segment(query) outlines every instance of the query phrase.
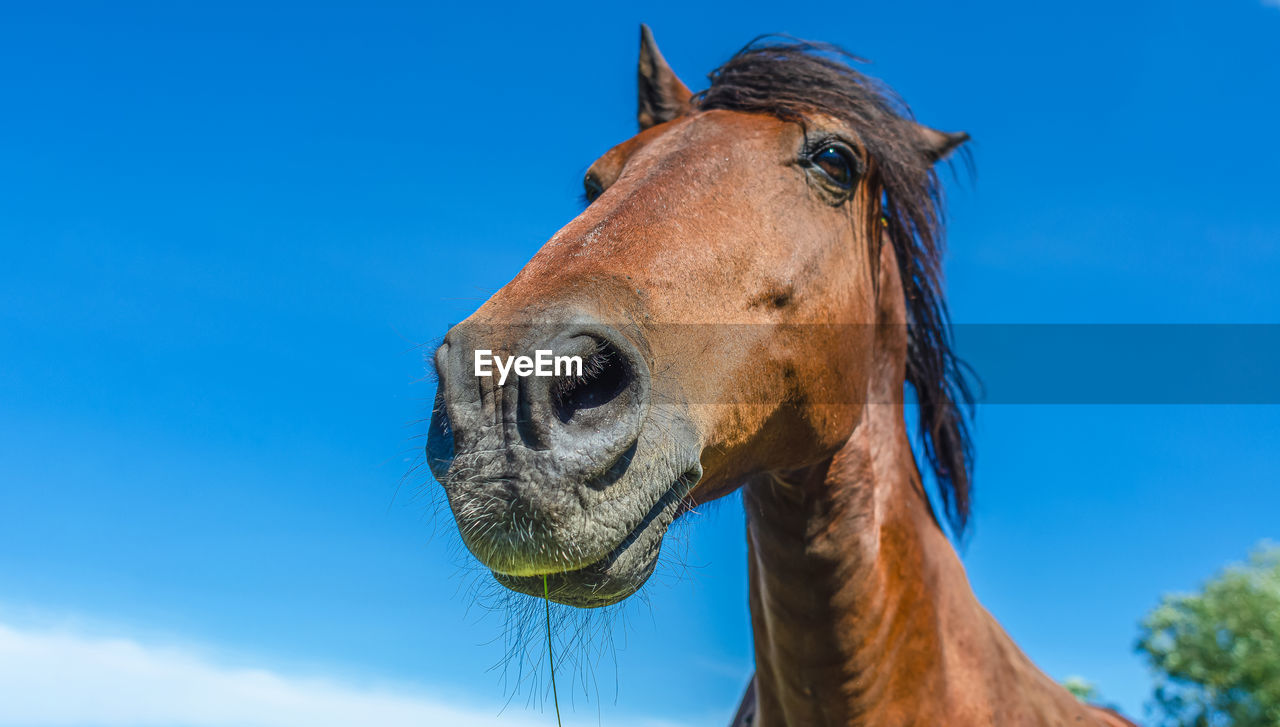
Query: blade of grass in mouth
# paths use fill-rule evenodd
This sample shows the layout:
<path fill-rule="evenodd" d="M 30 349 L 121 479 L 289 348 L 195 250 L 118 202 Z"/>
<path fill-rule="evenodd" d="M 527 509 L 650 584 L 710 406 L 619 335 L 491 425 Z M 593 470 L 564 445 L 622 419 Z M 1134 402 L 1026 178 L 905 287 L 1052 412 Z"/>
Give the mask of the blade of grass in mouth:
<path fill-rule="evenodd" d="M 544 600 L 546 616 L 546 628 L 548 651 L 552 690 L 557 720 L 557 726 L 561 727 L 561 721 L 555 677 L 554 651 L 552 643 L 551 614 L 550 610 L 549 589 L 547 575 L 543 574 L 544 590 Z"/>

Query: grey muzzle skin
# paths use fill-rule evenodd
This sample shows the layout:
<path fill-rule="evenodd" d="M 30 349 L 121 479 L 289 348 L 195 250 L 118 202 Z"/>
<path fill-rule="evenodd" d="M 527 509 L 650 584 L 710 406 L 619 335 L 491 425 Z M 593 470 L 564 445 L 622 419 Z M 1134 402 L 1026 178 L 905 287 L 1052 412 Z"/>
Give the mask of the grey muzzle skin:
<path fill-rule="evenodd" d="M 439 382 L 426 450 L 428 465 L 446 493 L 465 545 L 507 588 L 532 595 L 543 596 L 545 575 L 552 600 L 590 608 L 617 602 L 637 590 L 652 573 L 667 527 L 682 511 L 686 496 L 701 477 L 699 438 L 683 403 L 653 394 L 651 370 L 640 334 L 576 315 L 567 323 L 539 323 L 515 326 L 461 324 L 450 331 L 434 357 Z M 496 369 L 489 376 L 476 376 L 476 351 L 495 356 L 535 356 L 540 349 L 558 357 L 579 357 L 583 368 L 554 375 L 511 375 L 501 384 Z"/>

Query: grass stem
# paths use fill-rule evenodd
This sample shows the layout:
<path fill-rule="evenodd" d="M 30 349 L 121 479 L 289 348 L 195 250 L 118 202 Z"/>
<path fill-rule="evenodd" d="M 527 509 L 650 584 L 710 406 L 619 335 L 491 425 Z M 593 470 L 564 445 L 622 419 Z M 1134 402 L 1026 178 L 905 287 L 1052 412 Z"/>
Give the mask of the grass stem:
<path fill-rule="evenodd" d="M 544 590 L 544 601 L 546 613 L 546 622 L 548 653 L 550 669 L 552 690 L 557 720 L 557 726 L 562 727 L 559 707 L 555 676 L 554 650 L 552 643 L 551 614 L 550 605 L 548 580 L 547 575 L 543 574 Z"/>

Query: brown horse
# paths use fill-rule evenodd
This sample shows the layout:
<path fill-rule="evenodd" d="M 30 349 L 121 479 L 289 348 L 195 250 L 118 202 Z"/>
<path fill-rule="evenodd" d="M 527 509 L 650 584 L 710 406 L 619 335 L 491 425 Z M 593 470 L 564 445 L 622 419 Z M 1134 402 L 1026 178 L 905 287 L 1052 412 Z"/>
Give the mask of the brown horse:
<path fill-rule="evenodd" d="M 639 134 L 606 152 L 585 175 L 588 208 L 551 238 L 515 278 L 448 335 L 434 357 L 440 383 L 427 449 L 428 461 L 445 490 L 467 548 L 508 588 L 541 597 L 582 608 L 615 603 L 636 591 L 652 573 L 667 526 L 685 510 L 743 487 L 748 524 L 750 601 L 757 669 L 734 723 L 759 727 L 846 725 L 1130 725 L 1112 712 L 1083 705 L 1036 668 L 978 602 L 924 487 L 904 418 L 906 385 L 918 410 L 923 453 L 939 484 L 941 511 L 955 532 L 963 530 L 969 507 L 969 448 L 962 407 L 969 396 L 952 353 L 940 283 L 939 188 L 933 165 L 969 138 L 919 126 L 889 92 L 849 67 L 834 48 L 794 42 L 749 45 L 710 75 L 710 87 L 695 95 L 672 73 L 643 27 L 639 67 Z M 505 380 L 477 370 L 478 357 L 534 356 L 539 349 L 578 358 L 583 368 L 542 376 L 528 365 Z"/>

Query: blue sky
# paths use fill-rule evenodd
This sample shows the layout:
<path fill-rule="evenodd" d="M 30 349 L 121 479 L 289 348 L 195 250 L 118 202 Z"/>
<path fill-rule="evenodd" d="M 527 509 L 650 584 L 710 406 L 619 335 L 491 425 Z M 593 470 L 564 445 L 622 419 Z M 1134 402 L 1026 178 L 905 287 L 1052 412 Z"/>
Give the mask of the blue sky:
<path fill-rule="evenodd" d="M 523 6 L 511 5 L 70 4 L 5 8 L 0 26 L 0 352 L 0 725 L 351 724 L 348 714 L 382 714 L 382 724 L 551 724 L 540 690 L 527 684 L 498 718 L 513 686 L 501 678 L 503 614 L 471 606 L 479 575 L 436 507 L 434 484 L 414 466 L 434 387 L 422 360 L 441 334 L 503 284 L 578 207 L 581 174 L 596 156 L 633 132 L 637 24 L 650 23 L 668 59 L 691 86 L 752 36 L 773 30 L 838 43 L 875 62 L 866 70 L 895 86 L 926 123 L 973 134 L 977 180 L 950 184 L 949 300 L 957 322 L 1280 323 L 1280 146 L 1273 142 L 1280 109 L 1280 7 L 1257 0 L 1215 3 L 885 3 L 821 6 L 775 3 Z M 1138 619 L 1167 591 L 1189 589 L 1264 538 L 1280 538 L 1280 406 L 991 406 L 978 410 L 975 530 L 963 552 L 976 593 L 1051 676 L 1083 675 L 1132 714 L 1140 715 L 1150 679 L 1132 649 Z M 601 633 L 617 646 L 565 701 L 579 724 L 723 724 L 751 668 L 740 500 L 730 499 L 683 525 L 668 568 Z"/>

